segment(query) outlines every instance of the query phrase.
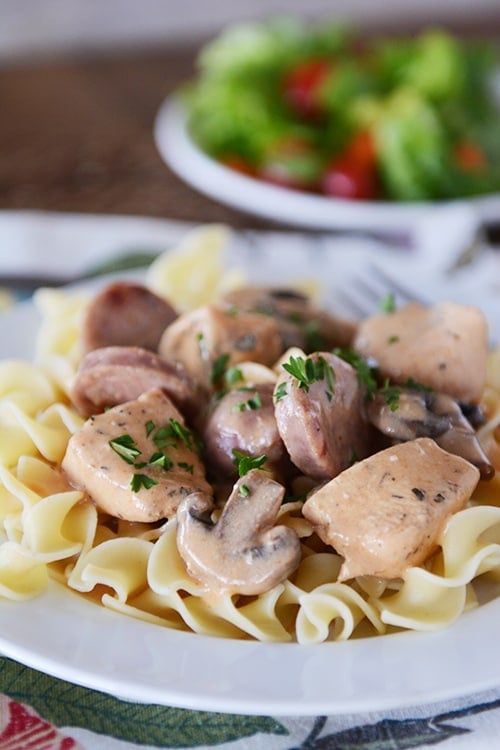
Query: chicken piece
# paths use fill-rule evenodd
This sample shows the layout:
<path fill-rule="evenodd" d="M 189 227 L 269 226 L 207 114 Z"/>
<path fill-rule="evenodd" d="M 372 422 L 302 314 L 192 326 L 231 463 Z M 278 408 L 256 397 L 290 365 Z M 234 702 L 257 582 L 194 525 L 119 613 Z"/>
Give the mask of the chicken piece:
<path fill-rule="evenodd" d="M 364 412 L 364 390 L 360 387 L 354 367 L 335 355 L 325 352 L 313 354 L 309 357 L 291 356 L 288 362 L 283 362 L 274 393 L 275 413 L 279 432 L 293 463 L 306 475 L 319 480 L 330 479 L 349 466 L 355 460 L 368 454 L 371 443 L 371 428 L 366 420 Z"/>
<path fill-rule="evenodd" d="M 84 352 L 107 346 L 136 346 L 152 350 L 156 350 L 164 330 L 177 316 L 177 312 L 169 303 L 140 284 L 121 282 L 115 282 L 108 285 L 91 300 L 84 317 L 81 337 Z"/>
<path fill-rule="evenodd" d="M 84 357 L 73 381 L 71 391 L 71 398 L 79 413 L 85 416 L 98 413 L 112 406 L 137 399 L 141 394 L 149 390 L 160 388 L 166 393 L 185 416 L 191 417 L 198 411 L 199 399 L 194 385 L 180 364 L 166 361 L 153 352 L 139 347 L 125 347 L 113 346 L 93 350 Z"/>
<path fill-rule="evenodd" d="M 244 287 L 229 292 L 220 299 L 219 303 L 241 311 L 259 313 L 273 317 L 278 324 L 284 350 L 293 347 L 298 347 L 309 353 L 321 349 L 331 349 L 335 347 L 350 347 L 357 326 L 353 322 L 317 308 L 306 295 L 295 289 L 267 287 Z"/>
<path fill-rule="evenodd" d="M 360 323 L 352 346 L 365 357 L 375 359 L 382 377 L 388 377 L 394 383 L 405 384 L 409 379 L 450 395 L 459 401 L 476 404 L 480 401 L 485 386 L 488 345 L 488 331 L 485 317 L 479 309 L 450 302 L 444 302 L 431 307 L 416 303 L 411 303 L 397 311 L 369 317 Z"/>
<path fill-rule="evenodd" d="M 166 359 L 180 362 L 191 377 L 203 387 L 208 390 L 219 385 L 221 373 L 225 368 L 247 360 L 270 366 L 276 361 L 282 350 L 278 327 L 275 321 L 267 316 L 251 313 L 239 313 L 229 309 L 222 309 L 214 305 L 207 305 L 182 315 L 165 330 L 159 345 L 159 353 Z"/>
<path fill-rule="evenodd" d="M 265 383 L 252 388 L 233 389 L 217 401 L 207 420 L 203 434 L 207 467 L 212 468 L 222 475 L 233 476 L 237 474 L 237 468 L 234 462 L 234 450 L 256 458 L 262 456 L 266 457 L 265 466 L 266 470 L 276 469 L 278 473 L 288 465 L 286 450 L 279 434 L 274 412 L 273 395 L 273 384 Z"/>
<path fill-rule="evenodd" d="M 274 525 L 284 494 L 284 487 L 270 478 L 263 472 L 253 469 L 238 480 L 216 524 L 210 519 L 214 503 L 200 492 L 189 496 L 181 504 L 177 512 L 178 527 L 177 542 L 180 555 L 184 560 L 189 573 L 204 584 L 214 595 L 229 594 L 255 595 L 266 592 L 285 579 L 295 570 L 301 559 L 300 541 L 294 530 L 289 527 Z"/>
<path fill-rule="evenodd" d="M 88 420 L 81 429 L 70 438 L 62 467 L 72 485 L 88 494 L 101 510 L 121 519 L 138 522 L 154 522 L 175 515 L 179 502 L 190 493 L 197 491 L 210 495 L 212 491 L 205 477 L 203 464 L 198 454 L 194 435 L 186 428 L 182 416 L 162 390 L 150 390 L 134 400 L 113 408 Z"/>
<path fill-rule="evenodd" d="M 439 448 L 431 438 L 418 438 L 381 451 L 354 465 L 309 496 L 303 507 L 303 514 L 314 526 L 321 539 L 345 558 L 339 577 L 339 582 L 363 575 L 371 575 L 389 579 L 403 576 L 408 567 L 421 565 L 437 547 L 440 535 L 449 517 L 463 508 L 474 490 L 479 479 L 479 470 L 465 460 Z"/>

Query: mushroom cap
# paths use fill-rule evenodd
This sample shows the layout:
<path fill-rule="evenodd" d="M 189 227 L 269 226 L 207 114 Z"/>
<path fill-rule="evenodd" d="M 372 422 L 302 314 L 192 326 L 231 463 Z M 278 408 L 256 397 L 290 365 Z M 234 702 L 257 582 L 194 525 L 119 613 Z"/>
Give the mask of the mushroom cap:
<path fill-rule="evenodd" d="M 284 487 L 268 477 L 266 473 L 253 469 L 238 480 L 218 520 L 214 525 L 210 518 L 214 503 L 206 494 L 197 492 L 186 497 L 179 507 L 177 513 L 178 528 L 177 541 L 179 552 L 185 563 L 189 574 L 206 585 L 209 591 L 216 595 L 231 594 L 255 595 L 266 592 L 285 579 L 295 570 L 301 559 L 300 543 L 295 531 L 287 526 L 273 526 L 284 495 Z"/>

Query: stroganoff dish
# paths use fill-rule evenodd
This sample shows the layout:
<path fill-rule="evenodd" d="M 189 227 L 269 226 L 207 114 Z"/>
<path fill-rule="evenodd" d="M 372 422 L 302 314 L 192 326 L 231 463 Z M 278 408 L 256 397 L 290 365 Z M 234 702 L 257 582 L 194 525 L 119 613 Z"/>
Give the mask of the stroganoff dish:
<path fill-rule="evenodd" d="M 225 273 L 217 253 L 226 235 L 216 226 L 191 233 L 179 251 L 166 254 L 151 266 L 144 284 L 116 280 L 95 294 L 40 289 L 35 299 L 43 317 L 34 362 L 4 361 L 0 366 L 0 510 L 3 538 L 0 547 L 0 595 L 17 601 L 40 594 L 51 577 L 114 610 L 164 626 L 224 637 L 308 643 L 381 634 L 400 628 L 427 630 L 448 626 L 467 609 L 478 605 L 478 580 L 494 589 L 500 568 L 500 351 L 488 351 L 488 324 L 479 309 L 447 302 L 428 307 L 415 303 L 396 310 L 389 303 L 378 313 L 355 324 L 323 310 L 298 289 L 248 286 L 238 273 Z"/>

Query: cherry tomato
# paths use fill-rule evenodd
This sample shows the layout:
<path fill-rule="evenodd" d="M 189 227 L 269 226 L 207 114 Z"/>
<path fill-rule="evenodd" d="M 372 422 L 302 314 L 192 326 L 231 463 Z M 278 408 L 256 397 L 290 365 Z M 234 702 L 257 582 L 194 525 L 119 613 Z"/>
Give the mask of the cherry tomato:
<path fill-rule="evenodd" d="M 327 170 L 323 178 L 323 190 L 325 194 L 334 197 L 358 200 L 374 200 L 377 196 L 378 191 L 375 176 L 372 170 L 366 170 L 362 165 L 346 158 L 339 158 Z"/>
<path fill-rule="evenodd" d="M 379 194 L 379 187 L 377 174 L 375 146 L 371 134 L 367 131 L 360 131 L 353 138 L 343 153 L 333 159 L 323 174 L 322 187 L 324 193 L 329 196 L 357 200 L 375 200 Z"/>
<path fill-rule="evenodd" d="M 230 156 L 226 156 L 220 159 L 221 163 L 229 168 L 241 173 L 245 175 L 255 177 L 257 173 L 257 171 L 255 167 L 242 157 L 238 155 L 232 155 Z"/>
<path fill-rule="evenodd" d="M 319 100 L 319 89 L 333 68 L 332 62 L 324 59 L 311 59 L 306 61 L 299 63 L 289 71 L 284 80 L 283 89 L 284 98 L 291 108 L 300 115 L 306 117 L 316 116 L 321 113 L 321 104 Z"/>
<path fill-rule="evenodd" d="M 376 159 L 376 151 L 373 137 L 367 129 L 356 133 L 348 145 L 347 152 L 350 158 L 361 164 L 371 167 L 375 165 Z"/>
<path fill-rule="evenodd" d="M 479 171 L 485 168 L 487 164 L 484 153 L 478 145 L 470 141 L 462 141 L 457 143 L 454 150 L 454 157 L 457 164 L 463 171 L 470 172 Z"/>

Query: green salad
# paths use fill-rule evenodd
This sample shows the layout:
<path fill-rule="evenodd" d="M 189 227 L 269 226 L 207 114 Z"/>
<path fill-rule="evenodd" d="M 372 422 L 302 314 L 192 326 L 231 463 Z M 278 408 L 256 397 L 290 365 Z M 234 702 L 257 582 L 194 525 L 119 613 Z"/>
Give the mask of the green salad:
<path fill-rule="evenodd" d="M 500 118 L 499 95 L 494 90 L 497 67 L 496 49 L 485 42 L 466 42 L 441 29 L 430 29 L 412 37 L 363 39 L 332 22 L 306 26 L 301 20 L 282 18 L 262 23 L 249 23 L 230 26 L 202 49 L 197 60 L 197 78 L 186 85 L 182 93 L 188 117 L 189 132 L 198 146 L 217 161 L 259 179 L 290 188 L 341 198 L 365 200 L 411 201 L 444 200 L 500 191 Z"/>

